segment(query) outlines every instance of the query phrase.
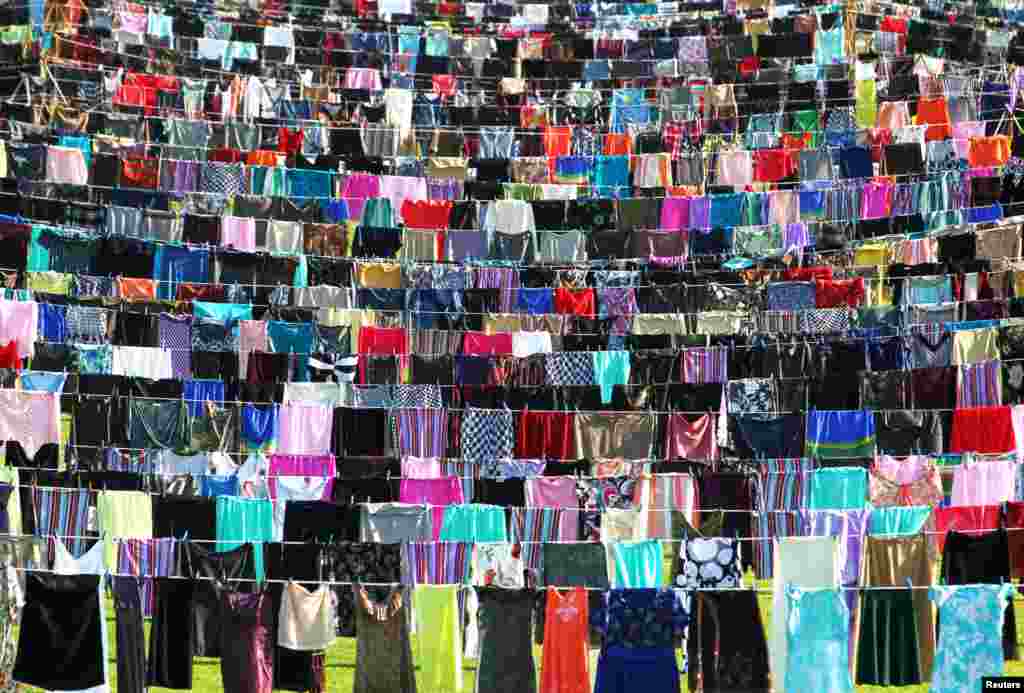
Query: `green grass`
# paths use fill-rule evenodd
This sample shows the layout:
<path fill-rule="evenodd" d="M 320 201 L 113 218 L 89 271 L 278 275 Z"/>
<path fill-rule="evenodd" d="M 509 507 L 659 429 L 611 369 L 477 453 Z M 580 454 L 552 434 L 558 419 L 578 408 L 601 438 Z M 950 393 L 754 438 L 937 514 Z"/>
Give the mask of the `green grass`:
<path fill-rule="evenodd" d="M 356 651 L 355 638 L 339 638 L 327 652 L 326 665 L 327 689 L 333 693 L 349 693 L 352 688 Z M 193 690 L 203 693 L 215 693 L 222 690 L 219 659 L 196 657 L 193 663 Z M 116 692 L 116 645 L 114 605 L 108 600 L 106 607 L 108 633 L 111 652 L 109 667 L 113 688 Z M 857 686 L 856 690 L 861 693 L 875 692 L 902 693 L 927 693 L 928 684 L 915 686 L 897 687 Z M 467 659 L 464 663 L 464 693 L 473 693 L 476 661 Z M 771 593 L 759 593 L 759 601 L 765 626 L 770 633 L 771 623 Z M 1024 676 L 1024 661 L 1007 662 L 1007 675 Z M 1017 599 L 1015 606 L 1018 624 L 1024 624 L 1024 600 Z M 541 659 L 541 649 L 535 648 L 535 659 L 539 671 Z M 1018 637 L 1024 645 L 1024 627 L 1018 627 Z M 163 688 L 150 688 L 154 692 L 171 691 Z M 769 587 L 771 582 L 761 581 L 758 586 Z M 688 691 L 684 675 L 682 691 Z M 148 621 L 146 625 L 147 643 L 149 627 Z M 34 687 L 25 690 L 38 691 Z"/>

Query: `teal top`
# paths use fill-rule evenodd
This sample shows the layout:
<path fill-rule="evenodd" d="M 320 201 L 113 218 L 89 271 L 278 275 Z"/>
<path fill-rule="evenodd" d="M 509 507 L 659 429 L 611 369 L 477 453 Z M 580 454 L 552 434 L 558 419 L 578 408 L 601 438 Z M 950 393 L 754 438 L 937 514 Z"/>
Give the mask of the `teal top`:
<path fill-rule="evenodd" d="M 855 467 L 838 467 L 819 469 L 810 475 L 810 489 L 808 510 L 840 510 L 865 508 L 868 497 L 868 474 L 866 469 Z"/>
<path fill-rule="evenodd" d="M 216 551 L 221 552 L 230 551 L 246 543 L 254 543 L 256 579 L 262 581 L 265 576 L 262 543 L 274 541 L 273 506 L 271 500 L 242 498 L 222 495 L 216 497 Z"/>
<path fill-rule="evenodd" d="M 439 536 L 439 541 L 456 542 L 481 543 L 508 542 L 506 529 L 505 512 L 503 507 L 493 505 L 475 504 L 465 504 L 463 505 L 452 505 L 445 508 L 442 527 Z"/>
<path fill-rule="evenodd" d="M 613 575 L 612 588 L 652 588 L 664 586 L 664 564 L 661 544 L 658 540 L 628 541 L 610 544 Z"/>

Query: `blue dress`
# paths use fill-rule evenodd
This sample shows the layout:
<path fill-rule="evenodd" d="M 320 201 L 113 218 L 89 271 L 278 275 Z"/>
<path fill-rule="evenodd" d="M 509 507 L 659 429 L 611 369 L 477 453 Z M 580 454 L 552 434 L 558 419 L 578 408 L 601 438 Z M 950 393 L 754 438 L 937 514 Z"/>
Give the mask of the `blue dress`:
<path fill-rule="evenodd" d="M 789 607 L 787 627 L 787 659 L 784 691 L 813 691 L 817 693 L 853 693 L 854 689 L 849 664 L 849 646 L 848 611 L 842 591 L 835 589 L 807 590 L 789 586 L 787 592 Z"/>
<path fill-rule="evenodd" d="M 615 589 L 605 593 L 603 607 L 593 615 L 594 627 L 604 635 L 604 641 L 597 667 L 595 693 L 680 693 L 680 678 L 675 651 L 676 639 L 684 635 L 690 620 L 690 593 L 682 590 L 664 589 Z"/>
<path fill-rule="evenodd" d="M 955 586 L 934 586 L 929 591 L 929 597 L 937 604 L 941 625 L 938 645 L 933 668 L 931 693 L 959 693 L 963 691 L 981 690 L 981 677 L 986 676 L 1001 676 L 1004 672 L 1004 658 L 1002 636 L 1006 607 L 1014 589 L 1012 584 L 978 584 Z"/>

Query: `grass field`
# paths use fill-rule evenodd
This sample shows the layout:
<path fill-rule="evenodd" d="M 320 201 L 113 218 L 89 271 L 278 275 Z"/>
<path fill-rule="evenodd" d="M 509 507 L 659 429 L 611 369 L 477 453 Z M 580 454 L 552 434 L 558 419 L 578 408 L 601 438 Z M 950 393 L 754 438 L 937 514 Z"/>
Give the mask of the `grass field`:
<path fill-rule="evenodd" d="M 328 651 L 326 663 L 327 690 L 332 692 L 349 693 L 352 687 L 356 655 L 355 638 L 339 638 Z M 222 690 L 219 659 L 209 658 L 195 658 L 193 668 L 193 690 L 203 693 L 216 693 Z M 110 670 L 112 677 L 113 688 L 116 692 L 116 644 L 114 612 L 112 604 L 108 600 L 107 611 L 109 642 L 111 646 Z M 857 686 L 857 692 L 927 693 L 928 685 L 901 687 Z M 464 693 L 473 693 L 476 661 L 467 659 L 464 663 Z M 770 629 L 771 607 L 771 594 L 761 592 L 759 600 L 766 629 Z M 1024 675 L 1024 661 L 1014 661 L 1007 664 L 1007 675 Z M 1018 599 L 1015 605 L 1018 623 L 1024 625 L 1024 600 Z M 536 647 L 535 656 L 538 669 L 541 661 L 541 649 Z M 1024 628 L 1020 628 L 1017 635 L 1024 644 Z M 685 676 L 682 683 L 682 690 L 687 691 Z M 153 688 L 149 691 L 170 691 L 162 688 Z M 763 582 L 760 586 L 769 587 L 770 582 Z M 149 626 L 147 622 L 147 639 Z M 32 691 L 39 690 L 27 688 Z"/>

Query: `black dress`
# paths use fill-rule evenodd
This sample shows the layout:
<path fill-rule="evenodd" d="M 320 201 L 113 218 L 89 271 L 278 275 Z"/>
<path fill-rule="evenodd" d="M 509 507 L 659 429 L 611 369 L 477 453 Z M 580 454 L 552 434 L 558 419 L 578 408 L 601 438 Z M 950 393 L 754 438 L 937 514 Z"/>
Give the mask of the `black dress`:
<path fill-rule="evenodd" d="M 536 597 L 534 591 L 525 589 L 510 590 L 497 588 L 476 588 L 480 604 L 478 613 L 481 647 L 477 676 L 477 690 L 498 693 L 535 693 L 537 689 L 535 665 L 532 649 L 531 634 Z"/>
<path fill-rule="evenodd" d="M 162 577 L 155 579 L 156 604 L 151 630 L 146 679 L 147 685 L 176 689 L 192 689 L 192 659 L 193 655 L 192 618 L 191 609 L 194 581 Z"/>
<path fill-rule="evenodd" d="M 197 544 L 186 543 L 184 548 L 185 576 L 196 578 L 192 599 L 191 610 L 193 622 L 193 655 L 198 656 L 216 657 L 221 655 L 220 646 L 221 639 L 220 631 L 223 620 L 221 598 L 216 586 L 215 580 L 225 581 L 242 578 L 255 580 L 254 545 L 246 544 L 228 552 L 210 551 Z M 252 582 L 239 584 L 252 586 Z"/>
<path fill-rule="evenodd" d="M 102 639 L 103 624 L 100 610 L 99 575 L 57 575 L 28 573 L 26 577 L 25 606 L 22 615 L 17 654 L 12 676 L 15 681 L 49 690 L 79 690 L 105 684 Z"/>
<path fill-rule="evenodd" d="M 113 595 L 116 612 L 117 678 L 117 690 L 121 693 L 144 693 L 146 685 L 145 678 L 145 641 L 140 584 L 136 577 L 113 577 Z"/>
<path fill-rule="evenodd" d="M 695 591 L 691 615 L 692 619 L 687 640 L 687 656 L 689 664 L 689 690 L 698 690 L 698 682 L 702 682 L 705 693 L 720 693 L 742 691 L 749 693 L 770 691 L 767 643 L 755 592 L 735 590 L 711 591 Z"/>

